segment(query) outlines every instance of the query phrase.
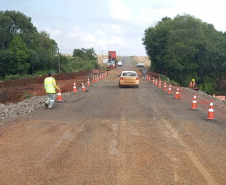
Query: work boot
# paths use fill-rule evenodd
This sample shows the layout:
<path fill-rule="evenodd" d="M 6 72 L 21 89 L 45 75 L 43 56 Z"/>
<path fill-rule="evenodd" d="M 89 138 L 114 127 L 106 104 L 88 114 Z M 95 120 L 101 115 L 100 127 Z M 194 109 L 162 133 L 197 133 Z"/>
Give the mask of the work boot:
<path fill-rule="evenodd" d="M 48 109 L 49 104 L 48 106 L 48 103 L 45 103 L 45 105 Z"/>

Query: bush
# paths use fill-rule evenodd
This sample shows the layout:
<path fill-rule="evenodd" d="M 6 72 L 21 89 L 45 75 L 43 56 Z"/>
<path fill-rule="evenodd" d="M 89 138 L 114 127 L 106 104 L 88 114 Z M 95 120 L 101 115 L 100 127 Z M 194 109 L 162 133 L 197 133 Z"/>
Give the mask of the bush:
<path fill-rule="evenodd" d="M 168 82 L 168 78 L 167 76 L 161 76 L 161 80 L 164 81 L 165 81 L 169 83 L 170 83 L 170 84 L 175 86 L 179 86 L 179 82 L 178 84 L 175 80 L 170 80 L 169 78 L 169 82 Z"/>
<path fill-rule="evenodd" d="M 52 69 L 53 70 L 40 70 L 35 72 L 35 75 L 40 76 L 44 75 L 48 75 L 48 72 L 51 71 L 55 73 L 56 75 L 56 71 Z"/>
<path fill-rule="evenodd" d="M 19 75 L 8 75 L 10 76 L 5 76 L 5 79 L 6 81 L 19 79 L 22 77 Z"/>
<path fill-rule="evenodd" d="M 208 94 L 212 94 L 216 91 L 216 87 L 217 85 L 216 80 L 207 76 L 204 76 L 203 78 L 203 82 L 198 85 L 198 88 L 203 91 L 204 91 Z"/>
<path fill-rule="evenodd" d="M 201 91 L 204 91 L 208 94 L 213 94 L 215 91 L 215 85 L 211 83 L 201 83 L 203 84 L 199 84 L 198 87 Z"/>

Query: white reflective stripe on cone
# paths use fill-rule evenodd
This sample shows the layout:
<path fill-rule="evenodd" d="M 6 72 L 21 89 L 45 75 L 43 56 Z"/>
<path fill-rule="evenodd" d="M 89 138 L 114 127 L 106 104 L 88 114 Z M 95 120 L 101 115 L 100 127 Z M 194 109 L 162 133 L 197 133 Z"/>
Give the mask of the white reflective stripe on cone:
<path fill-rule="evenodd" d="M 193 101 L 193 103 L 196 103 L 198 101 Z"/>
<path fill-rule="evenodd" d="M 211 103 L 209 104 L 213 106 L 213 103 Z"/>
<path fill-rule="evenodd" d="M 214 109 L 209 109 L 209 112 L 214 112 Z"/>

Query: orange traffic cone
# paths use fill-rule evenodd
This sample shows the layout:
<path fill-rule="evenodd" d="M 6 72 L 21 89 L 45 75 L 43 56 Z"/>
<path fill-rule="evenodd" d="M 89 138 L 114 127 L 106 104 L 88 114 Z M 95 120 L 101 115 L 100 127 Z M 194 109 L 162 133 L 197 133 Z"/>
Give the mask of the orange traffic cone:
<path fill-rule="evenodd" d="M 194 95 L 191 108 L 189 109 L 192 110 L 198 110 L 197 107 L 197 103 L 196 94 L 194 94 Z"/>
<path fill-rule="evenodd" d="M 164 82 L 164 84 L 163 91 L 167 91 L 166 82 Z"/>
<path fill-rule="evenodd" d="M 82 81 L 82 90 L 83 92 L 86 91 L 84 83 Z"/>
<path fill-rule="evenodd" d="M 151 81 L 151 75 L 149 78 L 149 81 Z"/>
<path fill-rule="evenodd" d="M 161 88 L 161 80 L 160 78 L 158 87 Z"/>
<path fill-rule="evenodd" d="M 153 77 L 152 83 L 155 84 L 155 78 Z"/>
<path fill-rule="evenodd" d="M 158 86 L 158 81 L 156 77 L 155 86 Z"/>
<path fill-rule="evenodd" d="M 93 78 L 92 83 L 95 83 L 95 79 L 93 75 Z"/>
<path fill-rule="evenodd" d="M 90 82 L 88 77 L 87 86 L 90 86 Z"/>
<path fill-rule="evenodd" d="M 211 100 L 209 108 L 208 114 L 206 119 L 204 118 L 206 120 L 212 120 L 216 121 L 216 119 L 214 117 L 214 111 L 213 104 L 213 100 Z"/>
<path fill-rule="evenodd" d="M 169 84 L 168 91 L 168 93 L 166 94 L 171 95 L 172 93 L 171 88 L 171 84 Z"/>
<path fill-rule="evenodd" d="M 180 99 L 180 91 L 178 86 L 177 88 L 174 99 Z"/>
<path fill-rule="evenodd" d="M 73 89 L 73 93 L 76 93 L 77 91 L 76 84 L 74 80 Z"/>
<path fill-rule="evenodd" d="M 63 102 L 62 97 L 60 86 L 57 94 L 57 102 Z"/>

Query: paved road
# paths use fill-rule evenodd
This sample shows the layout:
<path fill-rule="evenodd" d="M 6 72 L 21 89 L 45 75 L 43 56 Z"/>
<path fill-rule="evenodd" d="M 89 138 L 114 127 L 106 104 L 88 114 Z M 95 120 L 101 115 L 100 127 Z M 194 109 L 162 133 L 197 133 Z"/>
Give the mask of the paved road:
<path fill-rule="evenodd" d="M 226 122 L 209 122 L 202 119 L 207 115 L 200 111 L 188 111 L 189 104 L 182 100 L 174 100 L 172 96 L 157 88 L 151 82 L 140 80 L 140 88 L 118 88 L 118 76 L 122 70 L 134 70 L 129 57 L 122 58 L 123 66 L 111 71 L 109 75 L 102 80 L 86 88 L 88 92 L 80 92 L 64 98 L 64 102 L 54 104 L 54 110 L 40 109 L 35 112 L 19 117 L 10 123 L 0 128 L 0 185 L 59 185 L 63 184 L 72 185 L 114 185 L 146 185 L 159 184 L 163 185 L 176 184 L 207 185 L 226 184 L 226 126 Z"/>

